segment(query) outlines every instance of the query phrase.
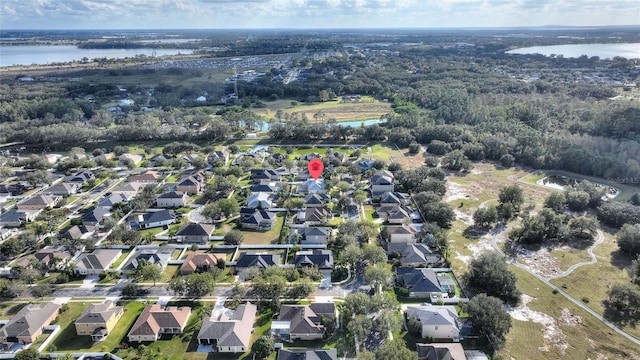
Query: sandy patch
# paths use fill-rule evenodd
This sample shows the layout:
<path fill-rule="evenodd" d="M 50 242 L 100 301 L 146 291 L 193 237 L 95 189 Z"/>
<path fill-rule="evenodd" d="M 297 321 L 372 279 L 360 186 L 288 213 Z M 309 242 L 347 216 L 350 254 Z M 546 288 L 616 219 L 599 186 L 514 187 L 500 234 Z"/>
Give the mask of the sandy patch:
<path fill-rule="evenodd" d="M 467 191 L 463 186 L 452 181 L 447 181 L 446 184 L 447 190 L 445 196 L 443 200 L 445 202 L 449 202 L 454 201 L 460 199 L 465 199 L 471 197 Z"/>
<path fill-rule="evenodd" d="M 533 271 L 537 274 L 546 277 L 550 277 L 562 272 L 561 270 L 561 264 L 558 259 L 552 256 L 548 250 L 545 247 L 535 251 L 528 250 L 518 246 L 515 251 L 518 256 L 518 259 L 529 267 Z"/>
<path fill-rule="evenodd" d="M 457 209 L 454 209 L 454 214 L 456 215 L 456 219 L 458 219 L 468 225 L 473 225 L 474 223 L 473 218 L 472 216 L 461 211 Z"/>
<path fill-rule="evenodd" d="M 524 321 L 532 321 L 542 325 L 544 344 L 540 349 L 542 351 L 549 351 L 553 348 L 558 349 L 563 356 L 569 345 L 566 340 L 566 337 L 560 329 L 556 320 L 547 314 L 532 310 L 526 305 L 534 299 L 524 293 L 521 298 L 522 304 L 515 308 L 507 306 L 507 310 L 513 319 Z"/>
<path fill-rule="evenodd" d="M 579 325 L 583 325 L 583 323 L 581 317 L 577 315 L 571 313 L 571 311 L 567 308 L 563 308 L 561 311 L 561 315 L 558 321 L 560 325 L 574 326 Z"/>
<path fill-rule="evenodd" d="M 474 255 L 463 255 L 457 251 L 455 254 L 456 258 L 462 261 L 468 265 L 473 258 L 477 256 L 484 251 L 489 250 L 494 251 L 491 243 L 491 239 L 486 237 L 482 237 L 475 243 L 467 245 L 467 247 Z"/>

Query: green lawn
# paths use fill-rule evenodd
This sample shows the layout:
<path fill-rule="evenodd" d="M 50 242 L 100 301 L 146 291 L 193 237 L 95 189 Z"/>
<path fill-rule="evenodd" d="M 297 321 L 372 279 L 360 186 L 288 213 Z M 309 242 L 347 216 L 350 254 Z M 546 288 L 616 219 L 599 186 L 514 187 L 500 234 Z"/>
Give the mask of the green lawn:
<path fill-rule="evenodd" d="M 285 213 L 278 213 L 275 223 L 271 230 L 265 231 L 252 230 L 242 229 L 240 230 L 244 237 L 243 244 L 277 244 L 280 234 L 281 229 L 284 223 L 285 217 Z"/>
<path fill-rule="evenodd" d="M 365 215 L 365 220 L 368 221 L 372 221 L 375 219 L 373 218 L 378 218 L 378 217 L 375 212 L 375 209 L 370 205 L 364 205 L 363 207 Z"/>
<path fill-rule="evenodd" d="M 62 352 L 74 352 L 83 351 L 87 352 L 98 351 L 112 351 L 122 342 L 126 340 L 125 336 L 146 305 L 139 302 L 129 302 L 124 305 L 125 309 L 124 314 L 106 340 L 103 342 L 94 343 L 89 336 L 76 336 L 75 326 L 71 320 L 75 320 L 79 316 L 83 309 L 81 310 L 63 326 L 61 320 L 59 323 L 62 327 L 62 331 L 52 343 L 49 347 L 49 351 L 55 350 Z M 71 305 L 76 303 L 70 303 L 70 308 L 67 312 L 71 311 Z"/>
<path fill-rule="evenodd" d="M 165 269 L 162 274 L 162 278 L 157 282 L 169 282 L 177 273 L 180 267 L 180 265 L 168 265 Z"/>
<path fill-rule="evenodd" d="M 24 303 L 17 303 L 6 301 L 1 301 L 0 304 L 0 320 L 8 320 L 27 304 Z"/>
<path fill-rule="evenodd" d="M 124 260 L 129 254 L 130 252 L 130 250 L 125 250 L 119 258 L 112 264 L 110 268 L 112 269 L 116 269 Z"/>
<path fill-rule="evenodd" d="M 82 303 L 71 302 L 66 305 L 68 305 L 68 309 L 60 314 L 53 324 L 61 326 L 61 331 L 49 346 L 48 351 L 63 351 L 67 350 L 66 346 L 84 340 L 85 337 L 81 337 L 76 335 L 74 322 L 90 303 L 80 302 Z M 92 343 L 91 338 L 87 337 L 89 343 Z"/>

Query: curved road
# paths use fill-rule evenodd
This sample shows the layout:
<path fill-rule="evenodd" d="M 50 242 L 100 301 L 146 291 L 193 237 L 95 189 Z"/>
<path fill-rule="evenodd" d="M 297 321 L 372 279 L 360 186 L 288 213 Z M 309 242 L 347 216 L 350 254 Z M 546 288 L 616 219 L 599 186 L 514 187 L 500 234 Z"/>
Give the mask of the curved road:
<path fill-rule="evenodd" d="M 610 328 L 634 343 L 640 346 L 640 340 L 634 336 L 629 334 L 608 320 L 567 293 L 561 288 L 550 282 L 551 280 L 563 277 L 569 275 L 572 271 L 581 266 L 596 263 L 597 259 L 593 253 L 593 249 L 604 241 L 604 236 L 601 230 L 598 230 L 598 240 L 587 249 L 588 254 L 591 256 L 591 261 L 577 263 L 572 266 L 566 271 L 560 274 L 549 277 L 542 276 L 532 271 L 529 266 L 523 264 L 517 261 L 515 257 L 508 256 L 501 250 L 497 244 L 497 237 L 505 228 L 503 225 L 492 232 L 492 237 L 491 241 L 493 248 L 508 259 L 510 263 L 532 275 L 552 288 L 572 302 L 576 305 L 595 317 Z"/>

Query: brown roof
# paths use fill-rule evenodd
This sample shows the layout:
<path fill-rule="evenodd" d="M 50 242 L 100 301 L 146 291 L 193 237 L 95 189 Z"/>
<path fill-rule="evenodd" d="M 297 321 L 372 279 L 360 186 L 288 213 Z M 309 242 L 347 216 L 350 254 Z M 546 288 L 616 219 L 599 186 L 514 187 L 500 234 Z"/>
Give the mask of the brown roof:
<path fill-rule="evenodd" d="M 183 327 L 186 323 L 189 317 L 191 310 L 189 307 L 166 307 L 157 304 L 153 305 L 147 305 L 132 327 L 128 335 L 158 335 L 160 328 L 175 327 Z"/>
<path fill-rule="evenodd" d="M 5 325 L 0 328 L 0 336 L 5 338 L 10 337 L 27 336 L 31 336 L 40 330 L 44 326 L 49 325 L 48 319 L 56 312 L 60 309 L 60 305 L 50 302 L 42 304 L 30 304 L 21 309 L 18 313 L 11 318 Z"/>
<path fill-rule="evenodd" d="M 193 272 L 199 267 L 203 266 L 207 266 L 211 267 L 216 265 L 219 259 L 224 260 L 226 259 L 226 254 L 209 254 L 197 253 L 193 253 L 188 255 L 180 269 L 180 272 Z"/>

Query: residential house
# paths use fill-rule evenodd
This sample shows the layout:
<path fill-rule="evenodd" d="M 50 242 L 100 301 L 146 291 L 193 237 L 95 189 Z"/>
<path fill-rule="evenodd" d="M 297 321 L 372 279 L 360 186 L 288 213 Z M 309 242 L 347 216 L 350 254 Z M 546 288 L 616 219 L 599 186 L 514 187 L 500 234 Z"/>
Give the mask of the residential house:
<path fill-rule="evenodd" d="M 327 244 L 331 237 L 332 232 L 332 228 L 328 227 L 305 227 L 302 232 L 303 236 L 299 243 L 304 244 Z"/>
<path fill-rule="evenodd" d="M 142 188 L 148 184 L 136 182 L 128 182 L 121 185 L 114 187 L 111 191 L 112 194 L 122 194 L 130 197 L 134 197 Z"/>
<path fill-rule="evenodd" d="M 155 211 L 140 215 L 132 215 L 130 218 L 129 224 L 132 229 L 136 229 L 140 230 L 145 229 L 166 226 L 177 222 L 175 213 L 171 210 L 166 210 Z"/>
<path fill-rule="evenodd" d="M 189 243 L 207 244 L 215 229 L 214 224 L 187 223 L 178 230 L 175 236 L 176 242 Z"/>
<path fill-rule="evenodd" d="M 75 225 L 70 227 L 63 232 L 59 234 L 58 239 L 76 240 L 83 239 L 90 237 L 95 231 L 95 227 L 91 226 L 79 225 Z"/>
<path fill-rule="evenodd" d="M 323 179 L 320 178 L 316 179 L 310 179 L 305 181 L 301 183 L 297 186 L 298 193 L 305 194 L 315 194 L 319 193 L 322 194 L 326 193 L 326 189 L 325 184 Z"/>
<path fill-rule="evenodd" d="M 411 200 L 411 198 L 408 194 L 404 193 L 394 192 L 388 192 L 380 195 L 380 206 L 389 205 L 404 205 L 408 204 Z"/>
<path fill-rule="evenodd" d="M 226 254 L 222 253 L 192 253 L 187 256 L 179 270 L 180 274 L 185 275 L 191 274 L 195 272 L 206 272 L 211 268 L 217 265 L 219 261 L 226 261 Z"/>
<path fill-rule="evenodd" d="M 187 154 L 183 156 L 183 158 L 188 164 L 192 164 L 196 159 L 200 158 L 200 155 L 196 153 L 190 153 L 192 154 Z"/>
<path fill-rule="evenodd" d="M 251 180 L 257 182 L 265 180 L 271 182 L 280 181 L 281 177 L 279 173 L 275 170 L 271 169 L 251 169 L 250 176 Z"/>
<path fill-rule="evenodd" d="M 422 243 L 388 243 L 388 255 L 398 254 L 400 258 L 399 259 L 401 266 L 408 267 L 429 266 L 433 266 L 442 264 L 442 256 L 438 254 L 433 253 L 427 245 Z"/>
<path fill-rule="evenodd" d="M 9 238 L 14 232 L 13 230 L 1 227 L 0 228 L 0 240 L 3 241 Z"/>
<path fill-rule="evenodd" d="M 305 207 L 309 208 L 312 207 L 323 207 L 326 203 L 330 201 L 330 197 L 328 195 L 320 193 L 314 193 L 305 196 Z"/>
<path fill-rule="evenodd" d="M 272 336 L 288 342 L 292 342 L 296 340 L 315 340 L 322 339 L 325 330 L 322 321 L 322 316 L 327 317 L 332 319 L 336 318 L 336 308 L 334 303 L 312 303 L 308 305 L 282 305 L 277 320 L 272 321 L 271 332 Z"/>
<path fill-rule="evenodd" d="M 229 157 L 229 153 L 225 151 L 213 151 L 207 156 L 207 160 L 209 164 L 213 164 L 217 162 L 221 162 L 224 164 L 228 163 Z"/>
<path fill-rule="evenodd" d="M 63 158 L 63 155 L 59 154 L 47 154 L 43 155 L 44 158 L 48 163 L 53 164 L 57 163 L 59 160 Z"/>
<path fill-rule="evenodd" d="M 159 339 L 160 335 L 173 335 L 182 333 L 191 314 L 191 308 L 187 307 L 166 307 L 157 304 L 153 305 L 147 305 L 132 327 L 127 336 L 129 342 L 153 342 Z"/>
<path fill-rule="evenodd" d="M 20 227 L 24 223 L 33 221 L 38 215 L 42 211 L 20 211 L 15 209 L 11 209 L 0 215 L 0 226 L 11 227 Z"/>
<path fill-rule="evenodd" d="M 406 224 L 411 223 L 412 219 L 410 213 L 404 207 L 400 206 L 396 206 L 388 210 L 383 218 L 385 221 L 391 224 Z"/>
<path fill-rule="evenodd" d="M 163 208 L 177 208 L 184 207 L 188 202 L 189 198 L 187 194 L 183 192 L 179 191 L 171 191 L 162 194 L 158 196 L 156 201 L 158 207 Z"/>
<path fill-rule="evenodd" d="M 196 176 L 193 173 L 192 175 L 180 181 L 176 186 L 176 191 L 180 191 L 188 194 L 189 195 L 195 195 L 199 194 L 203 191 L 205 184 L 204 177 Z"/>
<path fill-rule="evenodd" d="M 48 208 L 52 208 L 63 198 L 59 196 L 43 195 L 37 195 L 24 200 L 17 204 L 17 210 L 43 210 Z"/>
<path fill-rule="evenodd" d="M 287 159 L 289 157 L 285 154 L 279 153 L 273 153 L 269 155 L 269 159 L 274 162 L 273 163 L 280 165 L 284 162 L 283 161 Z"/>
<path fill-rule="evenodd" d="M 255 163 L 261 163 L 262 161 L 262 157 L 256 154 L 240 154 L 232 161 L 232 165 L 241 165 L 244 160 L 247 159 L 251 160 Z"/>
<path fill-rule="evenodd" d="M 244 279 L 246 270 L 253 267 L 257 267 L 261 269 L 264 269 L 270 266 L 279 266 L 281 262 L 281 256 L 276 254 L 264 254 L 250 253 L 242 252 L 239 257 L 235 265 L 235 272 L 240 278 Z"/>
<path fill-rule="evenodd" d="M 68 177 L 65 181 L 66 182 L 76 183 L 83 184 L 90 181 L 95 179 L 95 174 L 91 171 L 90 170 L 86 170 L 75 174 Z"/>
<path fill-rule="evenodd" d="M 338 360 L 337 349 L 307 349 L 299 350 L 279 349 L 276 360 Z"/>
<path fill-rule="evenodd" d="M 79 275 L 97 275 L 110 268 L 111 265 L 116 262 L 118 258 L 122 255 L 122 251 L 119 249 L 95 249 L 92 253 L 86 254 L 82 254 L 76 261 L 74 272 Z"/>
<path fill-rule="evenodd" d="M 161 175 L 156 171 L 151 170 L 147 170 L 142 173 L 137 175 L 133 175 L 127 178 L 126 182 L 136 182 L 148 184 L 152 183 L 156 183 L 157 181 L 161 179 Z"/>
<path fill-rule="evenodd" d="M 247 207 L 252 208 L 268 209 L 272 207 L 275 199 L 275 195 L 273 193 L 259 192 L 257 193 L 252 193 L 248 196 L 247 201 Z"/>
<path fill-rule="evenodd" d="M 413 318 L 419 321 L 421 325 L 421 338 L 443 339 L 455 341 L 460 341 L 460 325 L 457 311 L 454 306 L 436 306 L 428 304 L 429 305 L 407 306 L 406 312 L 407 318 Z"/>
<path fill-rule="evenodd" d="M 145 261 L 160 266 L 160 268 L 164 270 L 172 256 L 172 254 L 175 248 L 172 246 L 161 246 L 156 248 L 144 248 L 138 249 L 123 268 L 123 270 L 128 271 L 132 271 L 138 268 L 141 261 Z"/>
<path fill-rule="evenodd" d="M 455 288 L 451 290 L 451 279 L 445 276 L 440 276 L 431 268 L 422 268 L 400 267 L 396 269 L 396 283 L 401 287 L 407 289 L 409 298 L 430 298 L 432 302 L 448 297 L 449 292 L 455 292 Z"/>
<path fill-rule="evenodd" d="M 133 164 L 137 164 L 141 162 L 143 160 L 144 156 L 142 155 L 126 153 L 119 156 L 118 159 L 122 164 L 133 163 Z"/>
<path fill-rule="evenodd" d="M 334 265 L 333 255 L 331 250 L 315 249 L 313 250 L 299 251 L 295 253 L 294 263 L 296 269 L 301 269 L 314 267 L 318 268 L 325 278 L 330 278 Z"/>
<path fill-rule="evenodd" d="M 469 360 L 465 354 L 465 351 L 460 343 L 416 343 L 416 346 L 418 354 L 418 360 Z M 479 360 L 478 358 L 473 360 Z"/>
<path fill-rule="evenodd" d="M 79 336 L 91 336 L 92 340 L 96 342 L 105 340 L 112 331 L 124 313 L 124 308 L 121 306 L 117 306 L 110 300 L 106 300 L 105 302 L 97 304 L 90 304 L 81 314 L 75 322 L 76 334 Z"/>
<path fill-rule="evenodd" d="M 0 344 L 5 343 L 12 343 L 29 344 L 34 342 L 42 333 L 44 327 L 49 325 L 59 314 L 60 305 L 52 302 L 37 304 L 29 304 L 24 307 L 17 313 L 6 323 L 0 326 Z"/>
<path fill-rule="evenodd" d="M 128 202 L 133 197 L 131 196 L 126 194 L 120 193 L 116 194 L 112 194 L 108 196 L 103 198 L 99 201 L 98 202 L 97 207 L 104 208 L 111 208 L 113 205 L 124 202 Z"/>
<path fill-rule="evenodd" d="M 77 183 L 66 182 L 54 185 L 53 185 L 42 191 L 42 195 L 59 196 L 69 196 L 74 194 L 78 192 L 81 186 Z"/>
<path fill-rule="evenodd" d="M 161 166 L 165 165 L 168 161 L 172 160 L 172 157 L 169 155 L 159 154 L 155 155 L 149 159 L 150 162 L 153 167 Z"/>
<path fill-rule="evenodd" d="M 370 159 L 363 159 L 359 161 L 358 160 L 357 165 L 364 171 L 366 171 L 372 169 L 375 162 L 374 160 Z"/>
<path fill-rule="evenodd" d="M 29 255 L 17 260 L 14 266 L 18 266 L 22 268 L 31 267 L 34 262 L 38 264 L 38 269 L 43 271 L 54 271 L 63 269 L 65 263 L 73 258 L 77 253 L 83 251 L 73 246 L 60 246 L 58 247 L 46 247 L 37 251 L 35 254 Z"/>
<path fill-rule="evenodd" d="M 253 210 L 253 208 L 251 215 L 242 217 L 241 224 L 242 228 L 258 230 L 270 230 L 276 222 L 277 216 L 275 213 L 264 210 L 257 209 Z"/>
<path fill-rule="evenodd" d="M 395 189 L 395 182 L 394 175 L 390 171 L 386 170 L 380 170 L 375 172 L 371 179 L 371 191 L 374 196 L 378 195 L 378 196 L 388 192 L 393 192 Z"/>
<path fill-rule="evenodd" d="M 87 226 L 91 226 L 95 227 L 99 225 L 104 219 L 110 215 L 108 208 L 100 207 L 94 207 L 86 210 L 83 214 L 81 218 L 83 225 Z"/>
<path fill-rule="evenodd" d="M 329 221 L 333 216 L 331 212 L 328 208 L 324 207 L 315 207 L 313 208 L 307 208 L 303 211 L 299 212 L 295 222 L 299 223 L 303 223 L 309 226 L 312 225 L 322 225 Z"/>
<path fill-rule="evenodd" d="M 257 309 L 256 305 L 250 303 L 246 303 L 238 306 L 232 318 L 227 317 L 224 312 L 217 317 L 213 316 L 204 320 L 197 337 L 199 344 L 207 346 L 212 345 L 212 351 L 230 353 L 242 353 L 250 350 L 250 340 Z"/>
<path fill-rule="evenodd" d="M 251 193 L 274 193 L 278 191 L 278 186 L 277 188 L 276 183 L 257 183 L 253 185 L 252 185 L 250 189 Z"/>
<path fill-rule="evenodd" d="M 402 242 L 407 243 L 416 241 L 418 233 L 415 228 L 410 225 L 396 225 L 384 226 L 382 230 L 383 236 L 389 242 Z"/>

